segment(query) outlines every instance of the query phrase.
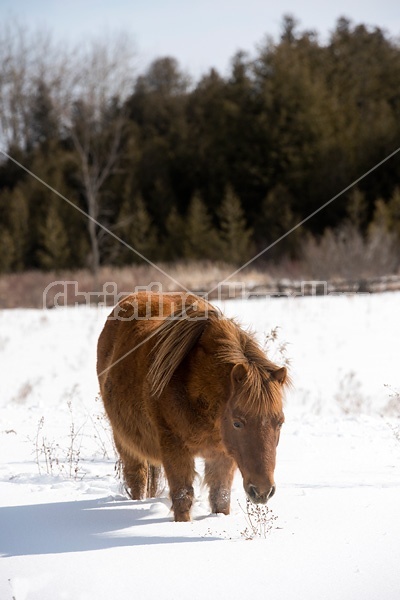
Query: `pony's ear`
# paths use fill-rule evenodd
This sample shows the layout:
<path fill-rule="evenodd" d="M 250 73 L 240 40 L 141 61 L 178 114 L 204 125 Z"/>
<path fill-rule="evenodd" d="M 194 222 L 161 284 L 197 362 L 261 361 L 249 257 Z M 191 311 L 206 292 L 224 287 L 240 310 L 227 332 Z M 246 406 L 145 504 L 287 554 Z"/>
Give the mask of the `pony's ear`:
<path fill-rule="evenodd" d="M 237 363 L 239 364 L 235 364 L 233 368 L 231 373 L 232 381 L 235 383 L 242 383 L 244 380 L 247 374 L 247 370 L 246 365 L 242 363 Z"/>
<path fill-rule="evenodd" d="M 275 380 L 282 385 L 284 384 L 287 378 L 287 371 L 286 367 L 281 367 L 271 372 L 271 377 Z"/>

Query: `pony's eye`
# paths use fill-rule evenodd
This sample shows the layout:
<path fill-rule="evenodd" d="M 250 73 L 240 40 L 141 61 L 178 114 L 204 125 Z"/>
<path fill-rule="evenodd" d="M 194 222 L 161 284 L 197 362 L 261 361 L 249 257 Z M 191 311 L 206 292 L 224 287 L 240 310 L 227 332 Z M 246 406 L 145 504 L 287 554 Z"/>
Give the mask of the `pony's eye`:
<path fill-rule="evenodd" d="M 243 428 L 243 423 L 240 421 L 236 420 L 233 422 L 233 426 L 238 429 Z"/>

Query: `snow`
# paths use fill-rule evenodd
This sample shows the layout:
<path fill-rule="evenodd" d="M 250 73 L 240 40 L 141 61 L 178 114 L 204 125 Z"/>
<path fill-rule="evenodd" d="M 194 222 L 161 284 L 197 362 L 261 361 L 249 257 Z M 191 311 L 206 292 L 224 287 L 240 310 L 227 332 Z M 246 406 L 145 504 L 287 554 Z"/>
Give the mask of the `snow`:
<path fill-rule="evenodd" d="M 22 310 L 0 311 L 0 600 L 102 600 L 127 596 L 144 600 L 242 598 L 248 595 L 281 599 L 371 599 L 397 600 L 400 596 L 400 441 L 398 360 L 400 339 L 399 292 L 382 294 L 326 297 L 237 300 L 220 304 L 225 313 L 257 331 L 261 343 L 272 328 L 278 326 L 279 341 L 288 343 L 284 354 L 291 358 L 292 389 L 286 397 L 286 419 L 278 451 L 276 475 L 277 492 L 268 505 L 275 517 L 266 536 L 247 540 L 246 501 L 239 472 L 234 479 L 231 516 L 211 515 L 206 492 L 198 479 L 192 523 L 173 523 L 167 491 L 159 498 L 139 502 L 126 499 L 114 470 L 115 456 L 107 423 L 104 418 L 95 375 L 95 351 L 97 338 L 109 309 L 68 308 L 44 311 Z M 280 353 L 275 346 L 275 358 L 279 363 Z"/>

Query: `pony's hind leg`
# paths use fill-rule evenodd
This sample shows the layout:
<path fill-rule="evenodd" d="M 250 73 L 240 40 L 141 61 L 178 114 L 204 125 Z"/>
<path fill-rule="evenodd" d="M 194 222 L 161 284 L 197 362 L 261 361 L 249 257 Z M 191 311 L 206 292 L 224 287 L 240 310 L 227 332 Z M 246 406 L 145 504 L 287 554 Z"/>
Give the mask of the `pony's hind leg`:
<path fill-rule="evenodd" d="M 146 498 L 147 494 L 148 466 L 147 461 L 144 461 L 129 457 L 128 459 L 126 458 L 122 458 L 124 479 L 127 492 L 132 499 L 137 500 L 141 500 Z"/>
<path fill-rule="evenodd" d="M 217 454 L 211 458 L 206 459 L 205 464 L 205 482 L 209 488 L 209 499 L 212 513 L 222 513 L 228 515 L 230 511 L 231 488 L 236 465 L 234 461 L 229 457 L 223 454 Z"/>
<path fill-rule="evenodd" d="M 163 474 L 162 467 L 148 463 L 148 469 L 147 492 L 147 497 L 152 498 L 156 497 L 162 492 Z"/>
<path fill-rule="evenodd" d="M 114 438 L 117 449 L 121 459 L 123 470 L 123 475 L 126 491 L 131 498 L 135 500 L 141 500 L 146 498 L 147 494 L 148 470 L 148 462 L 134 456 L 126 451 L 116 438 Z"/>

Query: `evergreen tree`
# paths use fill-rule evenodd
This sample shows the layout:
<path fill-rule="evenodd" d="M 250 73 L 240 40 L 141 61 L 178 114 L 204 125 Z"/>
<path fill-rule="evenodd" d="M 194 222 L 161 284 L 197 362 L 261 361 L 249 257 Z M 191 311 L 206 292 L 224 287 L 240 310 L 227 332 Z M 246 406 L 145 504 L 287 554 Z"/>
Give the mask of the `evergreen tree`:
<path fill-rule="evenodd" d="M 400 188 L 396 187 L 388 203 L 381 198 L 379 198 L 375 203 L 375 208 L 372 221 L 369 226 L 370 234 L 378 230 L 384 231 L 387 234 L 394 234 L 398 241 L 400 242 Z"/>
<path fill-rule="evenodd" d="M 326 100 L 330 98 L 323 71 L 316 57 L 318 46 L 316 39 L 309 33 L 298 34 L 295 30 L 295 21 L 289 17 L 284 20 L 281 41 L 276 45 L 270 41 L 261 49 L 257 60 L 254 64 L 254 73 L 256 88 L 259 92 L 260 112 L 259 122 L 261 134 L 267 142 L 261 155 L 264 160 L 264 187 L 259 189 L 263 199 L 269 191 L 280 186 L 286 187 L 292 198 L 291 209 L 300 214 L 312 212 L 321 202 L 318 174 L 320 169 L 316 168 L 321 154 L 327 148 L 321 148 L 322 140 L 331 140 L 331 126 L 327 117 Z"/>
<path fill-rule="evenodd" d="M 87 266 L 88 245 L 83 243 L 87 239 L 86 228 L 86 223 L 78 212 L 74 210 L 72 206 L 56 195 L 53 189 L 74 204 L 79 205 L 79 198 L 71 183 L 74 181 L 70 174 L 74 172 L 74 166 L 71 167 L 71 157 L 70 153 L 59 147 L 54 140 L 46 144 L 46 148 L 41 147 L 36 149 L 32 156 L 31 170 L 40 180 L 29 178 L 25 179 L 19 186 L 29 208 L 29 226 L 27 232 L 26 247 L 26 268 L 40 268 L 51 269 L 55 268 Z M 60 248 L 57 250 L 57 237 L 53 231 L 53 227 L 60 236 Z M 48 233 L 50 238 L 48 242 L 44 241 Z M 43 182 L 49 185 L 52 189 L 47 188 Z M 65 250 L 68 244 L 68 252 Z M 57 264 L 59 258 L 61 263 Z"/>
<path fill-rule="evenodd" d="M 45 270 L 56 270 L 65 268 L 69 266 L 70 256 L 70 248 L 68 236 L 63 222 L 58 211 L 58 204 L 62 201 L 54 197 L 50 204 L 44 221 L 39 225 L 38 232 L 38 239 L 40 246 L 37 255 L 39 267 Z"/>
<path fill-rule="evenodd" d="M 29 226 L 29 213 L 27 199 L 19 189 L 18 189 L 13 192 L 11 205 L 10 208 L 10 221 L 11 229 L 14 240 L 15 255 L 14 260 L 14 268 L 19 271 L 24 269 L 24 265 L 26 257 L 27 247 L 27 241 Z"/>
<path fill-rule="evenodd" d="M 374 239 L 383 237 L 383 236 L 387 237 L 389 234 L 389 212 L 386 204 L 382 198 L 378 198 L 375 203 L 373 217 L 368 226 L 367 234 L 370 239 Z"/>
<path fill-rule="evenodd" d="M 41 78 L 37 84 L 37 88 L 35 93 L 31 99 L 31 138 L 30 142 L 33 147 L 51 140 L 57 139 L 59 126 L 60 125 L 54 106 L 49 87 Z"/>
<path fill-rule="evenodd" d="M 174 204 L 166 220 L 165 229 L 166 229 L 161 258 L 168 261 L 173 261 L 183 257 L 185 253 L 185 236 L 186 230 L 185 223 Z"/>
<path fill-rule="evenodd" d="M 238 264 L 245 262 L 249 259 L 251 250 L 252 230 L 248 228 L 243 210 L 239 198 L 234 192 L 231 186 L 228 186 L 221 206 L 219 212 L 219 216 L 221 232 L 221 244 L 222 256 L 225 261 L 229 263 Z"/>
<path fill-rule="evenodd" d="M 3 226 L 0 230 L 0 273 L 7 273 L 13 271 L 13 266 L 15 262 L 15 255 L 14 242 L 13 238 L 8 229 Z"/>
<path fill-rule="evenodd" d="M 229 161 L 235 153 L 237 147 L 232 138 L 232 126 L 229 122 L 233 110 L 237 113 L 236 105 L 227 96 L 227 83 L 213 68 L 209 74 L 203 77 L 188 98 L 187 112 L 188 128 L 185 147 L 188 164 L 186 170 L 190 177 L 188 184 L 190 197 L 195 189 L 206 199 L 208 207 L 218 206 L 223 196 L 225 186 L 229 180 L 230 171 L 236 171 L 236 163 L 229 165 Z"/>
<path fill-rule="evenodd" d="M 350 221 L 357 229 L 362 230 L 365 225 L 367 217 L 367 205 L 366 201 L 365 194 L 356 187 L 350 192 L 347 203 L 347 214 Z"/>
<path fill-rule="evenodd" d="M 141 194 L 134 196 L 132 200 L 126 199 L 122 205 L 119 216 L 120 234 L 123 240 L 148 259 L 155 258 L 157 253 L 157 234 L 155 226 L 152 222 Z M 124 263 L 140 262 L 143 260 L 128 248 L 122 246 L 118 246 L 119 253 Z"/>
<path fill-rule="evenodd" d="M 1 260 L 2 270 L 7 271 L 18 271 L 22 270 L 26 267 L 26 263 L 28 246 L 29 214 L 27 202 L 26 198 L 20 188 L 18 187 L 11 191 L 7 190 L 2 193 L 0 199 L 0 207 L 1 251 L 4 255 Z"/>
<path fill-rule="evenodd" d="M 191 200 L 186 220 L 186 231 L 184 247 L 184 254 L 186 258 L 193 259 L 206 259 L 215 260 L 220 256 L 221 244 L 217 231 L 213 225 L 211 217 L 208 212 L 200 195 L 196 193 Z"/>
<path fill-rule="evenodd" d="M 400 242 L 400 188 L 396 187 L 389 201 L 387 206 L 388 226 L 389 231 L 394 232 Z"/>
<path fill-rule="evenodd" d="M 274 244 L 300 221 L 296 216 L 292 209 L 293 203 L 293 197 L 286 187 L 282 185 L 278 185 L 267 194 L 262 203 L 258 224 L 259 238 L 264 247 Z M 265 258 L 269 258 L 284 255 L 285 253 L 296 254 L 299 248 L 301 236 L 301 229 L 297 229 L 289 235 L 271 248 L 265 256 Z"/>

